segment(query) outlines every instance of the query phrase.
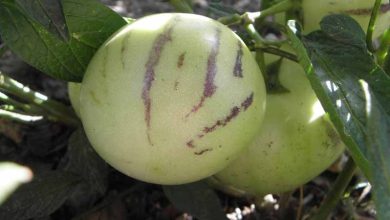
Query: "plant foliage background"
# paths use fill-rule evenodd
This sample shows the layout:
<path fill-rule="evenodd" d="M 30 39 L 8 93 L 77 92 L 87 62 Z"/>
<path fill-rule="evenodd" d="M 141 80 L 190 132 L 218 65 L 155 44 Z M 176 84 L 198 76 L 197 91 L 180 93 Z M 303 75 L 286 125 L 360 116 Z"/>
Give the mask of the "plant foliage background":
<path fill-rule="evenodd" d="M 267 196 L 263 198 L 236 198 L 211 189 L 204 181 L 181 186 L 161 186 L 143 183 L 118 173 L 97 156 L 89 144 L 82 129 L 62 123 L 54 123 L 46 119 L 30 125 L 24 125 L 0 118 L 0 160 L 17 162 L 30 168 L 35 176 L 31 183 L 22 185 L 0 208 L 0 219 L 188 219 L 193 216 L 199 219 L 305 219 L 320 205 L 346 160 L 341 159 L 321 175 L 290 194 Z M 390 162 L 387 158 L 390 154 L 390 95 L 389 64 L 380 67 L 369 52 L 364 31 L 347 16 L 332 16 L 323 19 L 320 30 L 304 36 L 299 30 L 299 25 L 291 22 L 287 31 L 295 50 L 299 52 L 297 59 L 306 68 L 309 79 L 324 107 L 348 146 L 348 151 L 361 170 L 352 179 L 342 201 L 332 213 L 334 220 L 346 217 L 390 219 Z M 0 71 L 59 102 L 69 104 L 65 82 L 57 79 L 79 82 L 90 59 L 98 47 L 114 32 L 131 20 L 121 16 L 136 18 L 151 13 L 176 10 L 166 1 L 132 1 L 58 0 L 0 0 Z M 194 11 L 216 18 L 258 9 L 260 1 L 208 1 L 196 0 Z M 235 27 L 240 36 L 252 47 L 250 37 L 239 27 Z M 264 1 L 264 6 L 272 5 L 273 1 Z M 367 178 L 374 187 L 372 191 Z"/>

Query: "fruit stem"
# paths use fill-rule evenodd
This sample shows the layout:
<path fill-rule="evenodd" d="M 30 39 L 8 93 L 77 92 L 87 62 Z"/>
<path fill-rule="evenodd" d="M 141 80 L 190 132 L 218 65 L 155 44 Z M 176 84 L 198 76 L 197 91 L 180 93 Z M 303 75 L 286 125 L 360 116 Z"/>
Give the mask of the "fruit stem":
<path fill-rule="evenodd" d="M 342 198 L 343 194 L 354 174 L 356 169 L 357 168 L 355 163 L 351 157 L 350 157 L 347 162 L 344 168 L 337 178 L 327 195 L 322 204 L 313 217 L 312 220 L 322 220 L 327 219 L 327 218 L 338 203 L 341 198 Z"/>
<path fill-rule="evenodd" d="M 50 120 L 59 121 L 71 126 L 78 126 L 79 122 L 73 111 L 69 107 L 65 106 L 61 103 L 51 99 L 45 95 L 41 93 L 32 90 L 28 87 L 13 79 L 7 76 L 0 72 L 0 90 L 18 97 L 23 100 L 29 103 L 33 107 L 29 108 L 29 104 L 22 106 L 23 104 L 11 99 L 6 100 L 8 96 L 4 94 L 3 98 L 6 103 L 20 107 L 27 112 L 26 113 L 36 114 L 37 112 L 42 113 Z"/>
<path fill-rule="evenodd" d="M 367 32 L 366 41 L 368 48 L 371 52 L 374 52 L 373 44 L 372 43 L 373 37 L 373 33 L 375 28 L 375 24 L 380 6 L 381 6 L 381 0 L 376 0 L 372 11 L 368 27 Z"/>
<path fill-rule="evenodd" d="M 170 4 L 174 7 L 176 11 L 184 13 L 193 13 L 193 10 L 189 1 L 183 0 L 169 0 Z"/>

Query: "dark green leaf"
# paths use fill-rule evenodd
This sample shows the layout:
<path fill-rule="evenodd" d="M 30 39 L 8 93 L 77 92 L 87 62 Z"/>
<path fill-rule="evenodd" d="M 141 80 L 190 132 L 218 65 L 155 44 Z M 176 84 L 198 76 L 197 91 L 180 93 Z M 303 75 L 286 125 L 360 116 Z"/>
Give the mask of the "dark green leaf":
<path fill-rule="evenodd" d="M 175 8 L 175 11 L 183 13 L 193 13 L 192 4 L 192 2 L 187 0 L 170 0 L 171 5 Z"/>
<path fill-rule="evenodd" d="M 68 31 L 66 25 L 61 3 L 61 0 L 16 0 L 18 6 L 24 10 L 24 13 L 37 22 L 50 32 L 63 40 L 69 40 Z"/>
<path fill-rule="evenodd" d="M 68 162 L 64 170 L 77 174 L 83 177 L 84 180 L 88 182 L 90 188 L 101 194 L 105 193 L 107 186 L 108 165 L 106 163 L 94 150 L 90 144 L 82 128 L 78 128 L 72 135 L 69 140 L 67 156 L 68 158 Z"/>
<path fill-rule="evenodd" d="M 373 193 L 376 206 L 378 213 L 377 215 L 378 219 L 390 219 L 390 162 L 389 158 L 390 152 L 390 116 L 382 109 L 375 96 L 366 83 L 362 81 L 362 86 L 365 92 L 367 121 L 367 136 L 366 134 L 368 153 L 368 158 L 375 170 L 372 174 L 372 181 L 374 188 Z"/>
<path fill-rule="evenodd" d="M 321 29 L 330 37 L 338 42 L 354 46 L 359 47 L 365 50 L 367 49 L 366 44 L 365 37 L 365 33 L 357 22 L 351 22 L 351 18 L 347 16 L 343 15 L 334 15 L 332 16 L 328 16 L 323 19 L 320 23 Z"/>
<path fill-rule="evenodd" d="M 163 186 L 164 191 L 166 195 L 169 199 L 177 208 L 181 210 L 189 213 L 193 215 L 197 218 L 201 220 L 221 220 L 226 219 L 225 215 L 223 212 L 217 196 L 213 190 L 203 181 L 202 181 L 182 185 L 170 186 Z"/>
<path fill-rule="evenodd" d="M 319 62 L 325 62 L 334 73 L 346 78 L 350 75 L 355 79 L 354 83 L 358 85 L 357 79 L 364 79 L 369 83 L 374 93 L 388 114 L 390 114 L 390 79 L 384 72 L 375 62 L 371 55 L 366 48 L 364 32 L 356 22 L 351 17 L 344 15 L 333 15 L 325 17 L 321 23 L 327 23 L 326 28 L 321 30 L 324 32 L 315 32 L 306 37 L 303 42 L 311 57 L 312 58 L 316 57 Z M 335 28 L 330 28 L 329 22 L 334 21 L 343 31 L 339 34 L 335 34 Z"/>
<path fill-rule="evenodd" d="M 80 208 L 87 208 L 89 207 L 106 192 L 108 184 L 108 173 L 109 169 L 105 161 L 98 156 L 91 146 L 82 128 L 78 128 L 72 135 L 69 140 L 68 149 L 66 156 L 68 161 L 64 168 L 64 170 L 71 172 L 83 177 L 83 182 L 77 186 L 77 188 L 68 201 L 73 207 Z"/>
<path fill-rule="evenodd" d="M 69 173 L 56 171 L 55 173 L 54 171 L 41 176 L 35 176 L 32 182 L 22 186 L 0 207 L 0 219 L 15 220 L 20 220 L 33 218 L 46 216 L 52 213 L 62 205 L 71 193 L 73 188 L 81 181 L 79 177 Z"/>
<path fill-rule="evenodd" d="M 363 151 L 364 147 L 364 135 L 359 120 L 366 115 L 364 112 L 358 112 L 360 116 L 355 116 L 355 112 L 350 112 L 356 110 L 360 111 L 366 106 L 361 102 L 363 95 L 363 91 L 359 90 L 356 91 L 353 89 L 346 94 L 344 90 L 340 90 L 340 87 L 345 82 L 338 82 L 337 76 L 331 71 L 333 67 L 324 66 L 324 63 L 317 63 L 321 60 L 316 60 L 312 52 L 309 57 L 309 49 L 304 47 L 304 37 L 300 36 L 300 32 L 295 32 L 296 35 L 289 33 L 290 38 L 293 46 L 297 51 L 299 61 L 306 71 L 308 77 L 314 90 L 326 112 L 328 112 L 333 123 L 336 127 L 344 142 L 347 146 L 352 156 L 357 164 L 363 171 L 366 175 L 370 173 L 370 165 Z M 351 86 L 350 82 L 354 82 L 354 78 L 347 81 L 341 88 Z M 355 88 L 360 88 L 355 78 L 354 84 Z M 346 75 L 343 77 L 353 77 L 352 75 Z M 335 47 L 333 51 L 338 51 Z M 353 106 L 353 110 L 349 108 Z"/>
<path fill-rule="evenodd" d="M 0 44 L 0 59 L 7 50 L 8 49 L 6 45 L 4 44 Z"/>
<path fill-rule="evenodd" d="M 362 30 L 356 30 L 356 24 L 350 24 L 356 22 L 351 18 L 347 17 L 340 19 L 340 15 L 333 15 L 326 22 L 337 19 L 343 34 L 335 34 L 334 28 L 329 28 L 331 25 L 321 31 L 314 32 L 307 36 L 301 36 L 298 28 L 291 21 L 289 35 L 294 47 L 297 51 L 300 62 L 304 67 L 314 90 L 348 148 L 354 160 L 373 184 L 376 197 L 376 203 L 380 219 L 389 219 L 390 189 L 389 181 L 390 173 L 388 157 L 390 157 L 389 141 L 390 135 L 389 129 L 390 123 L 389 119 L 390 109 L 390 78 L 375 62 L 371 55 L 361 43 L 365 36 L 361 34 Z M 346 43 L 349 39 L 353 43 Z M 352 38 L 352 34 L 357 35 Z M 293 32 L 290 30 L 298 30 Z"/>
<path fill-rule="evenodd" d="M 271 63 L 266 67 L 266 74 L 267 78 L 266 82 L 267 94 L 272 94 L 285 93 L 290 91 L 282 85 L 279 80 L 279 72 L 281 64 L 283 60 L 283 58 L 279 58 L 278 60 Z"/>
<path fill-rule="evenodd" d="M 262 0 L 261 3 L 261 10 L 264 10 L 284 0 Z"/>
<path fill-rule="evenodd" d="M 14 0 L 4 0 L 0 2 L 0 25 L 1 37 L 11 49 L 28 63 L 45 73 L 58 78 L 70 81 L 81 81 L 84 72 L 90 60 L 98 48 L 107 38 L 121 27 L 127 22 L 117 14 L 102 4 L 95 0 L 62 0 L 63 13 L 65 17 L 70 39 L 66 42 L 61 40 L 33 18 L 23 12 Z"/>
<path fill-rule="evenodd" d="M 212 1 L 214 2 L 210 2 L 208 6 L 209 13 L 215 14 L 215 15 L 220 17 L 225 16 L 233 15 L 238 13 L 238 11 L 231 7 L 224 5 L 223 5 L 221 1 Z"/>

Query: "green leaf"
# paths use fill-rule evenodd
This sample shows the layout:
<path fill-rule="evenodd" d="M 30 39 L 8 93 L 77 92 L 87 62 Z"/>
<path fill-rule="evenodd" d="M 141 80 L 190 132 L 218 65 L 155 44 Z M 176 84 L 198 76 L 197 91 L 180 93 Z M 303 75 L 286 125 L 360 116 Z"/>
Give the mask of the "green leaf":
<path fill-rule="evenodd" d="M 374 187 L 374 192 L 379 219 L 390 219 L 389 205 L 390 201 L 390 167 L 388 159 L 390 155 L 390 134 L 389 130 L 390 124 L 389 118 L 390 110 L 390 78 L 376 63 L 367 49 L 362 31 L 352 18 L 342 15 L 332 15 L 324 19 L 322 23 L 322 31 L 317 31 L 306 36 L 302 36 L 298 27 L 293 21 L 289 22 L 290 29 L 288 33 L 294 47 L 297 51 L 301 65 L 305 68 L 308 77 L 325 111 L 329 113 L 330 117 L 355 161 L 369 179 Z M 340 26 L 338 35 L 336 25 Z"/>
<path fill-rule="evenodd" d="M 170 4 L 174 7 L 177 12 L 188 13 L 193 13 L 192 4 L 192 2 L 187 0 L 170 0 Z"/>
<path fill-rule="evenodd" d="M 0 44 L 0 59 L 2 57 L 4 53 L 8 50 L 7 46 L 4 44 Z"/>
<path fill-rule="evenodd" d="M 261 3 L 261 10 L 264 10 L 271 7 L 272 6 L 284 0 L 262 0 Z"/>
<path fill-rule="evenodd" d="M 215 15 L 220 17 L 225 16 L 227 16 L 239 13 L 237 10 L 231 7 L 225 5 L 220 1 L 216 0 L 218 1 L 213 1 L 208 4 L 208 8 L 209 13 L 215 14 Z"/>
<path fill-rule="evenodd" d="M 65 16 L 64 18 L 61 2 L 61 0 L 33 0 L 35 1 L 27 0 L 16 0 L 16 2 L 20 8 L 24 10 L 24 13 L 33 19 L 40 24 L 46 29 L 50 31 L 54 35 L 63 40 L 69 40 L 68 32 L 65 21 Z"/>
<path fill-rule="evenodd" d="M 282 85 L 279 80 L 279 72 L 281 64 L 283 60 L 283 58 L 279 58 L 279 59 L 273 62 L 268 65 L 267 64 L 266 71 L 265 70 L 267 77 L 266 84 L 267 94 L 274 94 L 287 93 L 290 91 Z"/>
<path fill-rule="evenodd" d="M 63 169 L 64 170 L 78 175 L 83 178 L 83 182 L 78 185 L 67 202 L 67 204 L 79 209 L 80 208 L 89 208 L 100 198 L 105 194 L 108 186 L 108 180 L 109 168 L 105 161 L 100 157 L 96 153 L 91 146 L 81 126 L 80 128 L 73 133 L 69 139 L 67 155 L 66 153 L 67 162 Z"/>
<path fill-rule="evenodd" d="M 163 189 L 166 195 L 169 199 L 177 208 L 181 210 L 189 213 L 193 215 L 200 220 L 222 220 L 227 219 L 223 211 L 218 198 L 214 191 L 209 187 L 207 183 L 202 181 L 182 185 L 170 186 L 163 186 Z"/>
<path fill-rule="evenodd" d="M 86 68 L 90 60 L 96 51 L 105 40 L 122 26 L 126 24 L 125 20 L 117 14 L 102 4 L 95 0 L 63 0 L 62 3 L 63 12 L 66 22 L 70 38 L 69 41 L 63 41 L 28 14 L 25 13 L 14 0 L 2 0 L 0 3 L 0 33 L 2 38 L 12 51 L 19 55 L 23 60 L 45 73 L 54 77 L 70 81 L 80 82 L 84 74 Z"/>
<path fill-rule="evenodd" d="M 366 134 L 368 153 L 368 158 L 375 170 L 372 174 L 372 182 L 374 187 L 373 192 L 377 211 L 378 209 L 377 219 L 390 219 L 390 162 L 389 158 L 390 152 L 390 117 L 383 109 L 376 99 L 375 96 L 366 82 L 362 81 L 362 86 L 365 92 L 367 121 L 367 136 Z"/>
<path fill-rule="evenodd" d="M 365 39 L 365 33 L 357 22 L 351 22 L 351 18 L 347 16 L 341 15 L 335 15 L 333 16 L 327 16 L 320 22 L 320 26 L 323 31 L 330 37 L 338 42 L 361 48 L 367 51 L 367 47 Z"/>
<path fill-rule="evenodd" d="M 72 174 L 64 172 L 54 171 L 42 176 L 35 176 L 32 182 L 21 186 L 0 208 L 0 219 L 15 220 L 20 220 L 33 218 L 46 216 L 52 213 L 63 204 L 76 184 L 80 181 L 80 178 Z"/>
<path fill-rule="evenodd" d="M 68 162 L 64 169 L 65 170 L 76 174 L 83 177 L 83 178 L 89 185 L 90 190 L 94 190 L 100 194 L 104 194 L 107 188 L 107 178 L 109 169 L 107 164 L 94 150 L 90 144 L 83 129 L 81 127 L 73 133 L 69 139 L 68 150 L 67 154 Z"/>

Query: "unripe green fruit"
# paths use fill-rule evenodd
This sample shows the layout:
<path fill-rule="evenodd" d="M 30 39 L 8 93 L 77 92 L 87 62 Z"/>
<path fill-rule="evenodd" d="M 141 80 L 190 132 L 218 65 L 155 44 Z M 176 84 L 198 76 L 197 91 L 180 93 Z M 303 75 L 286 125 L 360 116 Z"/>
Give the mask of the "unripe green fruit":
<path fill-rule="evenodd" d="M 77 116 L 80 117 L 80 93 L 81 85 L 80 83 L 68 82 L 68 93 L 71 104 Z"/>
<path fill-rule="evenodd" d="M 326 116 L 301 66 L 289 60 L 283 60 L 280 68 L 279 79 L 281 84 L 291 92 L 267 95 L 267 106 L 262 129 L 253 144 L 243 152 L 238 159 L 234 161 L 226 168 L 214 176 L 212 180 L 216 182 L 221 187 L 237 194 L 263 195 L 271 193 L 280 193 L 292 190 L 318 175 L 340 156 L 343 151 L 344 147 L 338 134 Z"/>
<path fill-rule="evenodd" d="M 231 30 L 216 21 L 202 16 L 190 14 L 159 14 L 142 18 L 118 31 L 98 50 L 88 67 L 81 86 L 80 103 L 81 118 L 88 138 L 99 155 L 115 168 L 130 176 L 147 182 L 163 184 L 181 184 L 199 180 L 214 174 L 222 169 L 246 147 L 248 146 L 260 129 L 265 107 L 265 87 L 261 72 L 247 47 Z"/>
<path fill-rule="evenodd" d="M 375 0 L 302 0 L 302 6 L 304 18 L 304 28 L 305 32 L 310 32 L 314 30 L 319 29 L 319 24 L 322 18 L 327 15 L 334 14 L 346 14 L 352 16 L 361 26 L 364 31 L 367 31 L 368 26 L 373 6 L 374 6 Z M 379 10 L 375 28 L 374 35 L 376 37 L 380 36 L 386 29 L 390 28 L 390 8 L 388 0 L 382 0 L 382 5 Z"/>

